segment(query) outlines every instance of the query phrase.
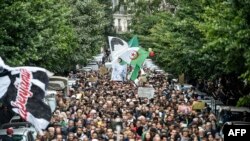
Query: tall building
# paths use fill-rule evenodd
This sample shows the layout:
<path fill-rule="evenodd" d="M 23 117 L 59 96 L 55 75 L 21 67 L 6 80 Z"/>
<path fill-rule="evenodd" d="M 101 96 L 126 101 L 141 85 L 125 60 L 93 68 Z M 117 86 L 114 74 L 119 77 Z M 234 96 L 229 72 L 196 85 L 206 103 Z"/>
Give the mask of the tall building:
<path fill-rule="evenodd" d="M 131 24 L 132 15 L 131 11 L 136 10 L 136 3 L 138 3 L 138 0 L 131 1 L 125 0 L 112 0 L 112 7 L 114 11 L 113 17 L 114 21 L 114 26 L 117 33 L 123 33 L 132 31 L 129 28 Z M 175 12 L 176 8 L 175 6 L 170 4 L 168 1 L 169 0 L 161 0 L 158 10 L 160 11 L 164 10 L 165 11 L 169 11 L 173 13 Z M 144 0 L 150 4 L 153 0 Z"/>
<path fill-rule="evenodd" d="M 131 25 L 131 21 L 132 15 L 128 13 L 127 8 L 125 5 L 119 4 L 119 0 L 112 0 L 113 7 L 112 5 L 113 10 L 115 10 L 114 15 L 113 13 L 114 25 L 115 29 L 117 33 L 122 33 L 131 31 L 129 29 L 129 27 L 130 23 Z"/>

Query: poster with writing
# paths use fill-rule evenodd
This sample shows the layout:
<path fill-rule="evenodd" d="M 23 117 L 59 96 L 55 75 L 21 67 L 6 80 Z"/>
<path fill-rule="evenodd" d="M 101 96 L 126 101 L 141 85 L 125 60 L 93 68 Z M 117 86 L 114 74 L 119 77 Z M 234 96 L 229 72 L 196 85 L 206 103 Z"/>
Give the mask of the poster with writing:
<path fill-rule="evenodd" d="M 115 62 L 112 66 L 112 69 L 111 80 L 116 81 L 126 81 L 127 71 L 127 66 L 126 64 L 122 65 L 119 65 L 121 64 Z"/>
<path fill-rule="evenodd" d="M 138 96 L 141 97 L 147 98 L 150 99 L 154 97 L 155 89 L 152 87 L 139 87 L 138 90 Z"/>

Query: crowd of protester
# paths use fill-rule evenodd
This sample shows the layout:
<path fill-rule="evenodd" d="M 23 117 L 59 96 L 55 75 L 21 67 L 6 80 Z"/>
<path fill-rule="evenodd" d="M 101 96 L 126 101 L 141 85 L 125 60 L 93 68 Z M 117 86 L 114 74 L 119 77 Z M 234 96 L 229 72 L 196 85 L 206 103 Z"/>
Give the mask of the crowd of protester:
<path fill-rule="evenodd" d="M 44 136 L 38 136 L 36 140 L 60 141 L 117 141 L 115 140 L 124 141 L 220 141 L 219 129 L 216 117 L 207 105 L 201 110 L 192 109 L 192 102 L 198 101 L 193 88 L 186 91 L 177 91 L 168 80 L 166 75 L 145 69 L 147 76 L 147 81 L 141 82 L 138 86 L 132 81 L 119 82 L 110 80 L 110 71 L 105 74 L 101 74 L 97 71 L 69 73 L 69 79 L 77 79 L 75 83 L 66 97 L 62 92 L 58 91 L 57 98 L 57 108 L 53 114 L 50 124 L 44 132 Z M 138 96 L 138 87 L 152 87 L 155 89 L 154 98 L 150 99 L 144 98 Z M 89 78 L 99 78 L 94 81 Z"/>

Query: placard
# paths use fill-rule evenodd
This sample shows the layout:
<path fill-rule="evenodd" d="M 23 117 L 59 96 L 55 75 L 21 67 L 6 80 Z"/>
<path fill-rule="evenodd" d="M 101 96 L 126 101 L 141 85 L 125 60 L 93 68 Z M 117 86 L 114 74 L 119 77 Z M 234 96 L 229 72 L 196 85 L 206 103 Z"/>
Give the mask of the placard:
<path fill-rule="evenodd" d="M 144 74 L 144 76 L 140 76 L 139 79 L 140 82 L 147 82 L 147 78 Z"/>
<path fill-rule="evenodd" d="M 201 101 L 194 101 L 192 105 L 192 109 L 195 110 L 199 110 L 204 109 L 205 105 L 205 102 Z"/>
<path fill-rule="evenodd" d="M 108 72 L 107 68 L 102 66 L 101 68 L 100 66 L 99 72 L 101 75 L 105 75 L 107 72 L 108 74 Z"/>
<path fill-rule="evenodd" d="M 87 80 L 90 82 L 95 82 L 99 79 L 96 77 L 91 77 Z"/>
<path fill-rule="evenodd" d="M 138 90 L 138 96 L 141 97 L 147 98 L 150 99 L 154 97 L 154 95 L 155 89 L 152 87 L 139 87 Z"/>
<path fill-rule="evenodd" d="M 111 80 L 116 81 L 126 81 L 127 71 L 127 66 L 126 64 L 122 65 L 118 64 L 120 63 L 114 62 L 116 63 L 113 63 L 112 67 Z"/>
<path fill-rule="evenodd" d="M 179 82 L 180 84 L 184 84 L 185 79 L 184 76 L 185 78 L 184 73 L 183 73 L 179 75 Z"/>

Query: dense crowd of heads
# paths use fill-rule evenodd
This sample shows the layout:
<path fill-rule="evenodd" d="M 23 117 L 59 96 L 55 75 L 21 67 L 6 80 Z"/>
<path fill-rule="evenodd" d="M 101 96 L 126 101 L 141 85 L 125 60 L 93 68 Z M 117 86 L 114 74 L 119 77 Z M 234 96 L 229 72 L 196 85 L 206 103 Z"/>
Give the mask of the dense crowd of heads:
<path fill-rule="evenodd" d="M 218 133 L 219 129 L 216 117 L 207 105 L 202 110 L 196 110 L 192 109 L 192 103 L 198 100 L 194 89 L 190 89 L 186 91 L 178 91 L 173 89 L 173 86 L 165 74 L 155 72 L 145 69 L 147 76 L 147 80 L 141 83 L 137 86 L 132 81 L 118 82 L 110 80 L 110 72 L 106 74 L 102 75 L 97 71 L 69 73 L 69 79 L 77 79 L 76 84 L 72 86 L 70 92 L 66 96 L 61 92 L 58 91 L 57 98 L 57 108 L 53 114 L 49 127 L 44 132 L 44 136 L 38 136 L 36 140 L 52 140 L 59 141 L 63 140 L 72 141 L 152 141 L 217 141 L 222 140 Z M 144 98 L 138 96 L 138 87 L 153 87 L 155 90 L 154 98 L 150 99 Z M 99 78 L 94 81 L 90 82 L 90 78 Z"/>

